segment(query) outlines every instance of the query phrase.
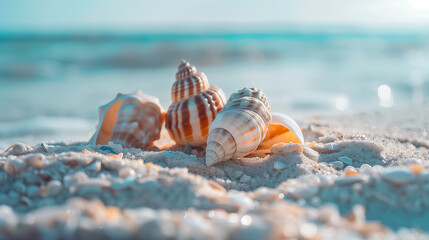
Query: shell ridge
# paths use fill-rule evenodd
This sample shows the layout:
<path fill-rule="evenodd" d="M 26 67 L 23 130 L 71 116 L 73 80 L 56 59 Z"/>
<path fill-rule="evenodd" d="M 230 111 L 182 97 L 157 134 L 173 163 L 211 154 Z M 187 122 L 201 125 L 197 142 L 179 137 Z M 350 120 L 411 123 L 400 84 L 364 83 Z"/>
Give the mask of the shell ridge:
<path fill-rule="evenodd" d="M 214 120 L 216 115 L 223 106 L 225 102 L 225 97 L 223 91 L 216 87 L 211 87 L 205 74 L 197 71 L 195 67 L 191 65 L 183 59 L 179 66 L 176 75 L 176 80 L 173 84 L 172 91 L 172 103 L 166 116 L 166 127 L 173 140 L 180 145 L 188 144 L 192 146 L 200 146 L 205 145 L 209 131 L 209 127 Z"/>

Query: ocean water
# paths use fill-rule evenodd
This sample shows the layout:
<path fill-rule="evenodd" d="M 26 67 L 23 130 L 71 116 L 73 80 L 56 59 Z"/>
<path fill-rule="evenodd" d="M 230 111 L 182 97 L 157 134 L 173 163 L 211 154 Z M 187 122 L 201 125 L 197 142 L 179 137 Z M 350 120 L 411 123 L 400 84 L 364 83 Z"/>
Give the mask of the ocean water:
<path fill-rule="evenodd" d="M 180 59 L 186 59 L 207 75 L 210 83 L 221 87 L 227 95 L 247 86 L 260 88 L 266 94 L 273 111 L 283 112 L 295 117 L 299 117 L 317 114 L 332 114 L 379 110 L 385 108 L 400 108 L 429 104 L 429 31 L 382 32 L 372 31 L 313 31 L 301 32 L 288 31 L 280 33 L 219 33 L 163 34 L 65 33 L 58 34 L 48 33 L 17 34 L 4 32 L 0 33 L 0 133 L 0 150 L 17 141 L 33 144 L 45 141 L 87 141 L 95 130 L 98 119 L 98 107 L 113 99 L 118 92 L 125 93 L 140 90 L 159 98 L 166 110 L 171 102 L 170 91 Z"/>

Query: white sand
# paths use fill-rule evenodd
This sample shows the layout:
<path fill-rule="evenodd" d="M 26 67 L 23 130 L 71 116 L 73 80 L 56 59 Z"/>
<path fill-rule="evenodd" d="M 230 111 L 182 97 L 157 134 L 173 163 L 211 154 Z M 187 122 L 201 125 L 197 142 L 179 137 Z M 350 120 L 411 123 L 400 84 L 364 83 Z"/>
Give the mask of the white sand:
<path fill-rule="evenodd" d="M 83 143 L 38 145 L 16 157 L 10 151 L 0 153 L 0 204 L 5 204 L 0 210 L 0 236 L 10 237 L 35 236 L 62 236 L 88 238 L 92 236 L 116 237 L 145 236 L 149 239 L 157 237 L 166 238 L 173 236 L 180 238 L 240 239 L 281 238 L 285 236 L 312 240 L 318 236 L 324 239 L 341 238 L 374 238 L 379 239 L 409 237 L 429 238 L 424 232 L 429 231 L 429 172 L 429 135 L 429 107 L 421 108 L 357 114 L 345 116 L 313 116 L 298 120 L 303 130 L 306 141 L 304 152 L 278 153 L 263 158 L 253 157 L 225 162 L 209 167 L 204 164 L 204 150 L 172 145 L 165 131 L 162 139 L 155 144 L 159 147 L 169 146 L 168 151 L 129 149 L 122 149 L 119 145 L 99 146 L 90 146 Z M 123 152 L 123 159 L 107 157 L 106 155 Z M 380 221 L 380 225 L 365 221 L 365 208 L 367 221 Z M 82 153 L 83 148 L 97 153 Z M 90 210 L 91 203 L 97 210 Z M 101 223 L 103 230 L 98 229 Z"/>

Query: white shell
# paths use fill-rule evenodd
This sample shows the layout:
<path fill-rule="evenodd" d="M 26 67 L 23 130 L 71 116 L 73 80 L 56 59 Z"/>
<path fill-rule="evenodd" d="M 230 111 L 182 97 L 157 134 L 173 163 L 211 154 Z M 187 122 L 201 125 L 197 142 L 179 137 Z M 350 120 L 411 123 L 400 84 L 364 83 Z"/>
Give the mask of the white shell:
<path fill-rule="evenodd" d="M 96 146 L 96 144 L 107 145 L 109 141 L 122 145 L 124 147 L 131 147 L 144 148 L 152 144 L 153 141 L 159 139 L 161 129 L 165 116 L 165 112 L 160 104 L 158 99 L 150 95 L 144 94 L 140 90 L 130 94 L 118 94 L 116 98 L 107 104 L 100 107 L 100 122 L 96 131 L 88 143 Z"/>
<path fill-rule="evenodd" d="M 227 103 L 222 109 L 217 116 L 210 127 L 209 134 L 207 141 L 206 156 L 206 164 L 210 165 L 236 157 L 243 157 L 255 151 L 264 138 L 267 131 L 268 126 L 271 121 L 271 116 L 269 112 L 269 106 L 265 96 L 261 91 L 254 88 L 244 88 L 231 96 Z"/>

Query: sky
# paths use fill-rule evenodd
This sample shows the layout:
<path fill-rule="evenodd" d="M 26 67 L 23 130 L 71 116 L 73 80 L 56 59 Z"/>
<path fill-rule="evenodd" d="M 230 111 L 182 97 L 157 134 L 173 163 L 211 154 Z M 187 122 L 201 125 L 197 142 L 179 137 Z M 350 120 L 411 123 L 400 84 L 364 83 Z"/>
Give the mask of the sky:
<path fill-rule="evenodd" d="M 314 25 L 375 25 L 386 26 L 407 25 L 429 26 L 429 0 L 269 0 L 265 1 L 255 0 L 240 1 L 220 0 L 213 1 L 191 0 L 156 0 L 152 1 L 132 0 L 109 1 L 105 0 L 75 0 L 71 1 L 57 0 L 40 0 L 36 1 L 16 0 L 0 0 L 0 30 L 57 30 L 98 28 L 103 30 L 126 28 L 148 28 L 159 25 L 170 26 L 201 25 L 227 27 L 243 24 L 286 23 Z"/>

